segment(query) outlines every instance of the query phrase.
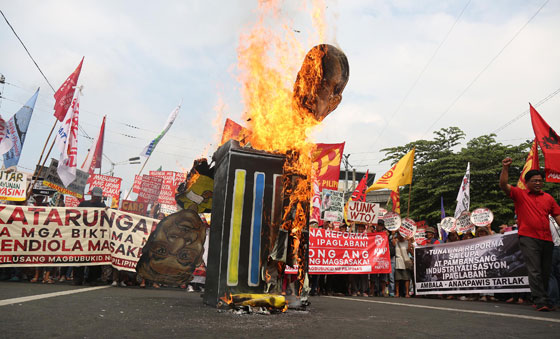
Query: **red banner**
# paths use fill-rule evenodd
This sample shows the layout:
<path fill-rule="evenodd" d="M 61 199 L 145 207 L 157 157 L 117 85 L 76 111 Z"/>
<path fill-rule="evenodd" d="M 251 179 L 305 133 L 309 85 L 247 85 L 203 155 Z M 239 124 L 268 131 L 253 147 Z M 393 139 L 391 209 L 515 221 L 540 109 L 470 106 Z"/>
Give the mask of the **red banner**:
<path fill-rule="evenodd" d="M 311 228 L 309 240 L 309 273 L 314 274 L 346 274 L 391 273 L 391 267 L 388 238 L 386 233 L 352 233 L 327 230 L 316 228 Z"/>
<path fill-rule="evenodd" d="M 89 194 L 91 194 L 91 190 L 95 187 L 100 187 L 103 191 L 103 197 L 113 197 L 117 199 L 120 197 L 120 193 L 121 183 L 122 179 L 117 177 L 108 176 L 99 174 L 94 174 L 89 177 L 87 182 L 90 186 L 89 187 Z"/>
<path fill-rule="evenodd" d="M 549 182 L 553 182 L 560 183 L 560 172 L 557 172 L 550 169 L 545 169 L 546 181 Z"/>
<path fill-rule="evenodd" d="M 137 200 L 141 202 L 146 202 L 148 203 L 157 201 L 162 184 L 163 178 L 146 175 L 142 175 L 142 183 L 140 189 Z"/>
<path fill-rule="evenodd" d="M 142 177 L 138 175 L 135 175 L 133 186 L 132 192 L 133 191 L 135 193 L 139 193 L 141 186 L 142 181 Z"/>
<path fill-rule="evenodd" d="M 312 155 L 313 167 L 317 174 L 317 178 L 319 186 L 319 191 L 325 189 L 338 190 L 338 185 L 340 173 L 340 166 L 345 142 L 337 144 L 318 144 Z"/>
<path fill-rule="evenodd" d="M 180 183 L 184 181 L 186 177 L 184 173 L 169 171 L 150 171 L 150 176 L 159 177 L 163 179 L 160 192 L 158 199 L 158 203 L 162 204 L 171 205 L 176 205 L 175 196 L 176 190 Z"/>
<path fill-rule="evenodd" d="M 142 215 L 146 215 L 147 206 L 148 204 L 144 202 L 133 201 L 127 200 L 123 200 L 122 202 L 121 211 L 126 212 Z"/>
<path fill-rule="evenodd" d="M 536 139 L 544 155 L 545 161 L 545 170 L 557 172 L 560 172 L 560 138 L 557 134 L 547 123 L 534 108 L 530 106 L 531 119 Z"/>
<path fill-rule="evenodd" d="M 65 195 L 64 198 L 64 206 L 67 207 L 76 207 L 80 204 L 80 200 L 77 198 L 73 196 L 69 195 Z"/>
<path fill-rule="evenodd" d="M 56 99 L 54 108 L 55 110 L 54 115 L 58 120 L 62 122 L 66 115 L 71 103 L 74 96 L 75 91 L 77 83 L 81 70 L 84 58 L 83 57 L 81 61 L 76 69 L 66 80 L 56 92 L 54 95 L 55 101 Z"/>

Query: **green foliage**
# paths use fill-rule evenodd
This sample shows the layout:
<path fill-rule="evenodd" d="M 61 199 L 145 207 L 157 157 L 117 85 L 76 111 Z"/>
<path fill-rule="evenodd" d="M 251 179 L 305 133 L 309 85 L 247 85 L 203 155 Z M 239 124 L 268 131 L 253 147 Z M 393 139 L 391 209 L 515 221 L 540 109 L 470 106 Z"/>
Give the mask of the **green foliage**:
<path fill-rule="evenodd" d="M 499 187 L 499 178 L 502 166 L 501 161 L 506 157 L 510 156 L 514 160 L 509 173 L 511 185 L 516 185 L 531 145 L 531 139 L 518 145 L 505 145 L 496 141 L 494 134 L 480 136 L 467 142 L 466 147 L 458 148 L 465 135 L 463 131 L 457 127 L 450 127 L 434 132 L 434 140 L 418 140 L 402 146 L 383 149 L 386 157 L 381 161 L 389 161 L 393 164 L 414 147 L 416 148 L 413 179 L 411 187 L 410 217 L 416 220 L 426 220 L 429 225 L 434 225 L 441 220 L 441 209 L 440 200 L 443 196 L 445 211 L 447 216 L 453 216 L 456 205 L 456 200 L 459 188 L 469 162 L 471 183 L 470 192 L 470 202 L 471 210 L 480 207 L 490 208 L 494 214 L 493 228 L 497 229 L 500 224 L 514 224 L 514 209 L 512 200 L 503 193 Z M 407 212 L 409 188 L 401 188 L 401 212 L 404 217 Z M 558 185 L 547 183 L 543 188 L 558 199 L 560 192 Z M 541 166 L 545 162 L 541 160 Z"/>

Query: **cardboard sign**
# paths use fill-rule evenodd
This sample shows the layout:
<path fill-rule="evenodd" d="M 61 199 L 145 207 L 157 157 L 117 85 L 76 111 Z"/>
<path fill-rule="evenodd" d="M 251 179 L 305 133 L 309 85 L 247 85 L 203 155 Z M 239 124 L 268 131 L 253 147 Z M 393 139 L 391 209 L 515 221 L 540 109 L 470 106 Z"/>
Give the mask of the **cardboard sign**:
<path fill-rule="evenodd" d="M 344 196 L 343 192 L 326 189 L 322 191 L 322 199 L 321 208 L 322 220 L 329 221 L 337 221 L 341 222 L 343 218 L 344 202 Z"/>
<path fill-rule="evenodd" d="M 414 239 L 417 245 L 418 245 L 422 246 L 427 244 L 426 232 L 427 226 L 426 227 L 425 222 L 424 220 L 422 225 L 418 225 L 420 222 L 417 223 L 417 227 L 416 231 L 414 235 Z"/>
<path fill-rule="evenodd" d="M 147 210 L 148 204 L 144 202 L 135 201 L 127 200 L 123 200 L 122 202 L 121 211 L 126 212 L 132 213 L 140 215 L 145 215 Z"/>
<path fill-rule="evenodd" d="M 0 171 L 0 200 L 17 201 L 26 201 L 27 175 L 23 173 L 15 171 L 12 172 Z"/>
<path fill-rule="evenodd" d="M 378 216 L 379 218 L 383 218 L 383 217 L 388 211 L 384 208 L 379 207 Z"/>
<path fill-rule="evenodd" d="M 151 202 L 156 202 L 158 198 L 163 179 L 158 177 L 155 177 L 147 175 L 143 175 L 142 182 L 140 190 L 138 194 L 138 201 L 150 203 Z"/>
<path fill-rule="evenodd" d="M 94 174 L 89 177 L 87 182 L 89 185 L 89 194 L 91 194 L 91 190 L 95 187 L 100 187 L 103 191 L 103 196 L 106 197 L 120 198 L 120 191 L 122 179 L 117 177 L 108 176 L 99 174 Z"/>
<path fill-rule="evenodd" d="M 169 171 L 150 171 L 150 176 L 159 177 L 163 179 L 160 191 L 157 202 L 161 204 L 172 205 L 176 205 L 175 196 L 176 190 L 180 183 L 184 181 L 186 177 L 184 173 Z"/>
<path fill-rule="evenodd" d="M 51 159 L 51 163 L 49 167 L 46 175 L 43 182 L 44 185 L 58 191 L 63 194 L 70 195 L 74 196 L 78 198 L 83 198 L 85 188 L 89 174 L 76 168 L 76 179 L 67 186 L 63 184 L 57 173 L 58 162 L 59 161 L 55 159 Z"/>
<path fill-rule="evenodd" d="M 447 232 L 454 232 L 455 230 L 455 225 L 456 219 L 452 217 L 447 217 L 443 219 L 442 219 L 440 223 L 442 229 Z"/>
<path fill-rule="evenodd" d="M 480 227 L 484 227 L 490 225 L 492 222 L 494 217 L 492 212 L 490 209 L 486 208 L 478 208 L 474 210 L 473 210 L 470 216 L 470 221 L 476 226 Z"/>
<path fill-rule="evenodd" d="M 69 195 L 65 195 L 64 198 L 64 203 L 65 207 L 76 207 L 80 204 L 80 200 L 77 198 L 73 196 Z"/>
<path fill-rule="evenodd" d="M 350 221 L 354 221 L 360 223 L 378 223 L 379 203 L 370 203 L 358 201 L 350 201 L 348 205 L 347 218 Z"/>
<path fill-rule="evenodd" d="M 468 231 L 472 231 L 473 225 L 471 221 L 470 216 L 471 213 L 469 211 L 465 211 L 460 214 L 460 215 L 456 220 L 455 224 L 455 228 L 456 232 L 460 233 L 464 233 Z"/>
<path fill-rule="evenodd" d="M 399 233 L 406 239 L 413 237 L 416 231 L 417 225 L 416 227 L 416 222 L 410 218 L 406 218 L 402 220 L 402 224 L 400 228 L 399 229 Z"/>
<path fill-rule="evenodd" d="M 139 193 L 141 187 L 142 177 L 138 175 L 135 175 L 132 192 L 135 193 Z"/>
<path fill-rule="evenodd" d="M 401 218 L 399 214 L 395 212 L 387 212 L 383 217 L 383 219 L 385 224 L 385 228 L 389 231 L 397 231 L 401 226 Z"/>

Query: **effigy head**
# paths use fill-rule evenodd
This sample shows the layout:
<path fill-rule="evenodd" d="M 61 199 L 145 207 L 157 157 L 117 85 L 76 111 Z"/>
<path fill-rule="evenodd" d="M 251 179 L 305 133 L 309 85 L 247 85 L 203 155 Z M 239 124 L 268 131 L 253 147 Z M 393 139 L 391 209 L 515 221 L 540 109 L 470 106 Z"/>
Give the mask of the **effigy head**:
<path fill-rule="evenodd" d="M 294 87 L 294 103 L 300 109 L 314 116 L 316 120 L 321 121 L 331 112 L 336 109 L 342 99 L 342 93 L 349 79 L 349 65 L 345 54 L 339 49 L 334 46 L 326 44 L 322 44 L 314 47 L 309 51 L 305 57 L 301 68 L 298 73 Z"/>

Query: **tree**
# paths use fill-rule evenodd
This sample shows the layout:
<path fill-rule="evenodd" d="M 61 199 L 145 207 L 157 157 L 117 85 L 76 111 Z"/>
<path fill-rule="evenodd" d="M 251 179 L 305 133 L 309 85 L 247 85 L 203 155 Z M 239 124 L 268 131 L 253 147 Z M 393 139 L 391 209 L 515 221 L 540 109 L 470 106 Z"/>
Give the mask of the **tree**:
<path fill-rule="evenodd" d="M 426 220 L 429 225 L 435 226 L 441 219 L 440 199 L 443 197 L 446 215 L 450 216 L 454 214 L 459 187 L 469 162 L 471 175 L 470 200 L 471 211 L 479 207 L 486 207 L 492 210 L 494 217 L 493 227 L 496 231 L 499 225 L 506 223 L 510 225 L 514 223 L 514 210 L 512 200 L 501 191 L 498 185 L 502 159 L 508 156 L 513 157 L 514 163 L 510 169 L 510 184 L 516 184 L 530 147 L 530 139 L 518 145 L 505 145 L 496 141 L 496 134 L 483 135 L 468 141 L 465 147 L 458 148 L 465 135 L 463 131 L 457 127 L 450 127 L 434 132 L 434 140 L 418 140 L 405 145 L 381 150 L 385 153 L 385 158 L 381 161 L 390 161 L 394 163 L 411 149 L 416 146 L 416 154 L 413 178 L 411 188 L 410 217 L 416 220 Z M 401 189 L 401 211 L 405 216 L 409 189 Z M 544 189 L 551 193 L 554 188 L 546 184 Z"/>

